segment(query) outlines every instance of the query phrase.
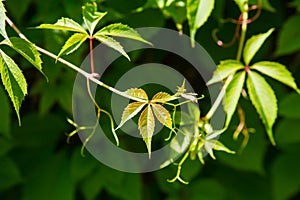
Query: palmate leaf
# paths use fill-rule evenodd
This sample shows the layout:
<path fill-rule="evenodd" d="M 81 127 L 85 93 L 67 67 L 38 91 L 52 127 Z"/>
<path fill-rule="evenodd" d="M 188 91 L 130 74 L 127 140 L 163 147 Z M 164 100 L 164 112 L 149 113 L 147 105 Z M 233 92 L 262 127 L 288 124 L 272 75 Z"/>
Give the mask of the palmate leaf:
<path fill-rule="evenodd" d="M 76 32 L 85 33 L 87 34 L 86 30 L 79 24 L 73 20 L 68 18 L 61 18 L 54 24 L 42 24 L 35 28 L 44 29 L 62 30 Z"/>
<path fill-rule="evenodd" d="M 66 54 L 70 54 L 79 48 L 85 40 L 89 38 L 89 36 L 85 33 L 76 33 L 72 35 L 65 43 L 58 55 L 58 59 L 61 55 Z"/>
<path fill-rule="evenodd" d="M 206 22 L 208 18 L 211 14 L 212 10 L 213 10 L 215 1 L 213 0 L 187 0 L 187 17 L 190 31 L 191 43 L 193 48 L 195 45 L 195 39 L 196 31 Z"/>
<path fill-rule="evenodd" d="M 257 52 L 261 47 L 265 41 L 271 34 L 271 33 L 276 29 L 272 28 L 270 30 L 265 33 L 260 34 L 252 36 L 250 39 L 248 39 L 246 43 L 244 48 L 243 55 L 244 61 L 247 66 L 249 65 L 252 59 L 255 55 Z"/>
<path fill-rule="evenodd" d="M 22 101 L 23 101 L 25 96 L 27 93 L 27 84 L 24 76 L 19 68 L 13 60 L 7 55 L 2 51 L 0 49 L 0 68 L 1 78 L 4 86 L 9 95 L 15 109 L 19 122 L 20 125 L 21 123 L 19 111 L 21 106 Z"/>
<path fill-rule="evenodd" d="M 246 73 L 245 71 L 241 71 L 236 74 L 235 75 L 231 81 L 226 89 L 226 93 L 225 97 L 223 101 L 224 109 L 227 115 L 225 125 L 225 127 L 229 127 L 228 126 L 235 111 L 241 94 L 244 85 Z"/>
<path fill-rule="evenodd" d="M 100 42 L 104 44 L 109 47 L 114 49 L 120 53 L 124 56 L 130 61 L 130 59 L 126 52 L 125 52 L 123 47 L 119 42 L 115 40 L 111 37 L 106 36 L 98 34 L 94 34 L 96 35 L 92 36 Z"/>
<path fill-rule="evenodd" d="M 146 43 L 152 45 L 151 43 L 143 39 L 137 31 L 127 25 L 124 25 L 120 23 L 114 23 L 116 24 L 111 24 L 103 28 L 97 32 L 96 33 L 97 35 L 112 36 L 118 37 L 127 38 L 135 40 Z"/>
<path fill-rule="evenodd" d="M 219 82 L 223 80 L 231 74 L 232 74 L 239 70 L 244 68 L 244 66 L 241 62 L 234 60 L 223 60 L 225 61 L 221 61 L 219 65 L 218 65 L 216 70 L 214 71 L 213 76 L 207 83 L 207 85 L 210 85 L 214 83 Z"/>
<path fill-rule="evenodd" d="M 89 31 L 90 35 L 93 35 L 95 29 L 100 20 L 108 13 L 106 12 L 102 13 L 97 11 L 97 4 L 95 3 L 87 3 L 82 7 L 82 11 L 83 19 L 87 28 Z"/>
<path fill-rule="evenodd" d="M 273 90 L 272 89 L 262 76 L 257 73 L 253 71 L 249 71 L 247 81 L 246 80 L 249 96 L 252 103 L 256 109 L 264 124 L 265 125 L 268 136 L 272 144 L 275 145 L 272 128 L 275 121 L 277 117 L 277 100 Z"/>
<path fill-rule="evenodd" d="M 5 44 L 11 47 L 26 59 L 37 69 L 47 78 L 45 74 L 43 73 L 42 68 L 42 61 L 40 57 L 40 54 L 32 43 L 23 39 L 15 37 L 11 37 L 13 38 L 10 38 L 10 41 L 6 40 L 3 41 L 2 44 Z"/>
<path fill-rule="evenodd" d="M 281 64 L 276 62 L 262 61 L 263 62 L 258 62 L 251 66 L 251 69 L 254 69 L 266 75 L 271 77 L 276 80 L 290 87 L 300 93 L 300 91 L 297 86 L 295 81 L 291 73 L 285 66 Z"/>
<path fill-rule="evenodd" d="M 128 120 L 132 118 L 139 113 L 146 104 L 141 102 L 132 102 L 134 103 L 130 103 L 124 110 L 122 116 L 121 121 L 119 125 L 116 129 L 116 130 L 118 129 L 125 124 Z"/>
<path fill-rule="evenodd" d="M 6 27 L 6 11 L 4 7 L 3 2 L 5 0 L 0 0 L 0 33 L 5 39 L 9 39 L 8 35 L 7 35 L 5 27 Z"/>
<path fill-rule="evenodd" d="M 151 106 L 155 115 L 155 116 L 160 123 L 167 127 L 167 128 L 172 129 L 172 119 L 170 114 L 167 109 L 162 106 L 163 105 L 157 104 L 151 104 Z"/>
<path fill-rule="evenodd" d="M 138 122 L 138 127 L 140 131 L 142 137 L 145 143 L 148 150 L 149 158 L 151 157 L 151 145 L 152 137 L 154 132 L 155 124 L 154 118 L 150 105 L 148 105 L 143 111 L 140 116 Z"/>

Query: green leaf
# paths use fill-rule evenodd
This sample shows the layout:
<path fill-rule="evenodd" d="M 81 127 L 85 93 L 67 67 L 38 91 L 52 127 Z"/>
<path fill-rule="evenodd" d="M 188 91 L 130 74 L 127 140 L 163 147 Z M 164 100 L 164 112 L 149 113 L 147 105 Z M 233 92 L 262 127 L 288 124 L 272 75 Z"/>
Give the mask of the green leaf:
<path fill-rule="evenodd" d="M 262 0 L 262 6 L 261 4 L 262 9 L 264 9 L 271 12 L 275 12 L 276 11 L 274 7 L 270 4 L 269 0 Z M 256 0 L 249 0 L 249 4 L 252 5 L 258 5 L 258 1 Z"/>
<path fill-rule="evenodd" d="M 138 123 L 138 127 L 140 131 L 140 133 L 146 145 L 148 150 L 149 158 L 151 157 L 151 145 L 152 137 L 154 132 L 155 124 L 154 118 L 150 105 L 148 105 L 143 111 L 140 116 L 139 119 Z"/>
<path fill-rule="evenodd" d="M 260 72 L 266 75 L 271 77 L 276 80 L 292 88 L 298 92 L 300 95 L 300 90 L 299 90 L 293 77 L 290 71 L 283 65 L 279 63 L 275 62 L 262 61 L 262 62 L 255 63 L 251 68 L 251 69 L 255 69 Z"/>
<path fill-rule="evenodd" d="M 216 140 L 205 140 L 204 145 L 205 150 L 206 150 L 213 159 L 216 159 L 213 153 L 213 150 L 222 151 L 227 152 L 225 153 L 235 154 L 235 152 L 231 150 L 221 143 L 220 141 Z"/>
<path fill-rule="evenodd" d="M 169 0 L 168 2 L 167 0 L 166 6 L 163 11 L 164 11 L 165 16 L 170 17 L 172 18 L 176 25 L 177 29 L 181 32 L 182 32 L 183 27 L 182 23 L 183 24 L 186 19 L 187 14 L 186 5 L 185 1 L 178 0 L 178 1 L 173 0 Z"/>
<path fill-rule="evenodd" d="M 129 56 L 127 54 L 124 50 L 122 45 L 118 42 L 112 38 L 110 37 L 98 34 L 95 34 L 93 37 L 102 43 L 109 47 L 114 49 L 120 53 L 124 56 L 129 60 L 130 60 Z"/>
<path fill-rule="evenodd" d="M 169 94 L 165 92 L 159 92 L 155 94 L 152 99 L 151 102 L 166 103 L 166 102 L 174 100 L 180 98 L 178 97 L 172 96 Z"/>
<path fill-rule="evenodd" d="M 87 34 L 86 30 L 79 24 L 73 20 L 68 18 L 61 18 L 54 24 L 42 24 L 35 28 L 44 29 L 62 30 L 67 31 L 78 32 Z"/>
<path fill-rule="evenodd" d="M 112 36 L 127 38 L 139 41 L 152 45 L 151 43 L 143 39 L 137 31 L 127 25 L 124 25 L 120 23 L 114 23 L 116 24 L 111 24 L 103 28 L 96 33 L 97 35 Z"/>
<path fill-rule="evenodd" d="M 295 53 L 300 50 L 300 36 L 299 38 L 300 32 L 299 22 L 300 20 L 300 14 L 296 14 L 298 15 L 294 15 L 284 22 L 282 28 L 280 29 L 279 36 L 277 42 L 277 48 L 275 54 L 278 56 L 286 55 L 288 54 Z"/>
<path fill-rule="evenodd" d="M 121 121 L 119 125 L 116 129 L 116 130 L 118 129 L 125 124 L 128 120 L 132 118 L 139 113 L 146 104 L 141 102 L 132 102 L 134 103 L 130 103 L 124 110 L 122 116 Z"/>
<path fill-rule="evenodd" d="M 300 95 L 296 93 L 292 93 L 280 101 L 279 108 L 279 115 L 283 117 L 295 119 L 300 119 L 300 107 L 299 103 L 300 101 Z"/>
<path fill-rule="evenodd" d="M 283 149 L 287 149 L 293 145 L 295 145 L 298 147 L 300 143 L 300 133 L 299 135 L 300 126 L 299 119 L 282 119 L 284 120 L 280 120 L 280 121 L 276 127 L 275 132 L 275 136 L 277 143 L 278 147 L 282 148 Z M 292 106 L 297 107 L 295 104 Z"/>
<path fill-rule="evenodd" d="M 252 36 L 250 39 L 248 39 L 245 45 L 243 53 L 244 61 L 247 66 L 248 66 L 252 59 L 255 55 L 257 52 L 261 47 L 265 41 L 271 34 L 271 33 L 276 29 L 272 28 L 270 30 L 265 33 L 260 34 Z"/>
<path fill-rule="evenodd" d="M 106 12 L 102 13 L 97 11 L 97 5 L 94 1 L 94 3 L 86 3 L 82 8 L 82 13 L 85 24 L 87 27 L 89 31 L 90 35 L 93 35 L 95 29 L 100 20 L 108 13 Z"/>
<path fill-rule="evenodd" d="M 248 1 L 246 0 L 234 0 L 235 2 L 238 6 L 241 12 L 241 14 L 244 10 L 244 4 Z"/>
<path fill-rule="evenodd" d="M 207 85 L 210 85 L 214 83 L 219 82 L 225 79 L 225 78 L 239 70 L 244 68 L 244 66 L 241 62 L 234 60 L 223 60 L 225 61 L 221 61 L 219 65 L 218 65 L 216 70 L 214 71 L 213 76 L 207 83 Z"/>
<path fill-rule="evenodd" d="M 42 68 L 42 61 L 40 57 L 40 54 L 35 47 L 33 43 L 30 42 L 20 38 L 15 37 L 11 37 L 13 38 L 10 38 L 10 41 L 6 40 L 2 42 L 2 43 L 7 45 L 11 47 L 21 55 L 27 60 L 37 69 L 47 78 L 45 74 L 43 73 Z"/>
<path fill-rule="evenodd" d="M 1 176 L 0 183 L 0 190 L 3 191 L 9 188 L 14 186 L 22 181 L 22 179 L 20 171 L 18 168 L 17 164 L 14 161 L 7 157 L 1 157 L 0 168 L 1 168 L 0 173 L 0 178 Z"/>
<path fill-rule="evenodd" d="M 10 134 L 10 128 L 11 116 L 10 118 L 11 108 L 9 102 L 9 100 L 2 86 L 0 86 L 0 111 L 1 109 L 0 116 L 0 135 L 2 135 L 6 137 L 7 138 L 9 138 Z M 0 145 L 1 147 L 3 146 L 1 145 Z"/>
<path fill-rule="evenodd" d="M 146 93 L 143 89 L 137 88 L 130 88 L 132 89 L 128 89 L 126 92 L 126 94 L 127 94 L 134 97 L 146 100 L 148 100 L 148 97 Z"/>
<path fill-rule="evenodd" d="M 162 105 L 158 104 L 152 104 L 151 106 L 155 115 L 159 122 L 165 126 L 170 129 L 172 129 L 172 119 L 170 114 L 167 109 L 165 109 Z"/>
<path fill-rule="evenodd" d="M 195 46 L 195 39 L 196 31 L 206 22 L 208 18 L 211 14 L 212 10 L 213 10 L 215 1 L 213 0 L 187 0 L 187 17 L 189 25 L 192 48 L 193 47 Z"/>
<path fill-rule="evenodd" d="M 246 72 L 244 71 L 241 72 L 238 72 L 233 78 L 226 89 L 226 94 L 223 102 L 224 106 L 224 109 L 227 115 L 225 125 L 225 127 L 229 127 L 228 126 L 235 111 L 242 91 L 244 85 Z"/>
<path fill-rule="evenodd" d="M 13 104 L 19 121 L 19 124 L 21 124 L 20 116 L 19 112 L 21 105 L 22 101 L 23 101 L 25 96 L 27 93 L 27 84 L 24 76 L 19 68 L 13 60 L 7 55 L 4 52 L 0 50 L 1 57 L 0 58 L 0 71 L 3 84 L 8 93 Z"/>
<path fill-rule="evenodd" d="M 189 115 L 193 121 L 194 122 L 198 122 L 200 118 L 200 110 L 197 104 L 191 103 L 189 103 L 187 104 L 188 110 Z"/>
<path fill-rule="evenodd" d="M 270 140 L 273 145 L 275 145 L 275 143 L 273 135 L 272 127 L 277 117 L 277 100 L 273 90 L 272 89 L 262 76 L 255 72 L 251 71 L 248 72 L 247 86 L 250 99 L 252 103 L 256 109 L 264 124 L 268 135 Z"/>
<path fill-rule="evenodd" d="M 4 7 L 3 2 L 5 0 L 1 0 L 0 3 L 0 33 L 5 39 L 9 39 L 8 35 L 7 35 L 5 27 L 6 27 L 6 11 Z"/>
<path fill-rule="evenodd" d="M 86 39 L 90 37 L 85 33 L 75 33 L 67 40 L 58 55 L 58 57 L 59 57 L 64 54 L 70 54 L 79 48 Z"/>

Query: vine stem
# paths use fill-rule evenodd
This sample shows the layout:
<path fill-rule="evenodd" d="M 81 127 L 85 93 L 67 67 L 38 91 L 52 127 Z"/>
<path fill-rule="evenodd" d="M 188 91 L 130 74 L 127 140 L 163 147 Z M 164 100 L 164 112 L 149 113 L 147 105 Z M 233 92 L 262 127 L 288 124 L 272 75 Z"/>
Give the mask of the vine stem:
<path fill-rule="evenodd" d="M 248 20 L 248 11 L 249 7 L 247 2 L 246 2 L 243 7 L 242 17 L 241 34 L 239 42 L 237 56 L 236 55 L 236 60 L 239 61 L 241 60 L 242 53 L 245 41 L 247 28 Z M 226 93 L 226 89 L 233 78 L 234 74 L 230 74 L 232 75 L 229 75 L 224 84 L 219 94 L 211 108 L 207 114 L 203 118 L 203 120 L 207 120 L 211 119 L 211 118 L 217 109 L 220 104 Z"/>
<path fill-rule="evenodd" d="M 93 39 L 90 35 L 89 41 L 90 51 L 90 60 L 91 64 L 90 62 L 91 66 L 91 73 L 94 74 L 95 73 L 94 60 L 93 44 Z"/>
<path fill-rule="evenodd" d="M 143 99 L 137 98 L 129 95 L 124 92 L 118 90 L 114 88 L 109 86 L 95 78 L 96 77 L 94 73 L 91 74 L 85 71 L 73 64 L 61 58 L 60 58 L 56 55 L 36 45 L 34 45 L 37 50 L 42 53 L 56 60 L 70 68 L 76 71 L 85 77 L 98 85 L 107 89 L 114 93 L 129 99 L 140 102 L 147 103 L 148 101 Z M 5 19 L 8 24 L 19 36 L 21 38 L 29 42 L 30 42 L 28 38 L 20 31 L 10 19 L 6 16 L 6 18 Z"/>

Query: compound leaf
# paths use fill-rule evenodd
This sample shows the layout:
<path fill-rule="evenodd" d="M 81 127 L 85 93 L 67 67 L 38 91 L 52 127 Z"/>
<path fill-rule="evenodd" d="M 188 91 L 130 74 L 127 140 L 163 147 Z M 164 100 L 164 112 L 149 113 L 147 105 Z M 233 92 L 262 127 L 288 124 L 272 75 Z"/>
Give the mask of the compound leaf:
<path fill-rule="evenodd" d="M 252 71 L 248 71 L 247 86 L 250 99 L 252 103 L 256 109 L 264 124 L 268 135 L 270 140 L 273 145 L 275 145 L 275 143 L 273 135 L 272 127 L 277 117 L 277 100 L 273 90 L 263 77 L 257 73 Z"/>
<path fill-rule="evenodd" d="M 108 13 L 106 12 L 102 13 L 97 11 L 97 4 L 95 3 L 86 3 L 82 8 L 82 13 L 84 22 L 87 27 L 87 28 L 89 31 L 90 35 L 93 35 L 95 29 L 100 20 Z"/>

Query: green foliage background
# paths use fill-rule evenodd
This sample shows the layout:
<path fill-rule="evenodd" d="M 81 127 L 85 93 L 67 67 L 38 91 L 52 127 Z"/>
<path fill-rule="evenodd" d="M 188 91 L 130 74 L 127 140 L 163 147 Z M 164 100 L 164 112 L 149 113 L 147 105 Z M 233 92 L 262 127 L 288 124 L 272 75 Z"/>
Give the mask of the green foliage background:
<path fill-rule="evenodd" d="M 249 143 L 243 151 L 239 151 L 243 139 L 241 135 L 237 141 L 232 140 L 232 135 L 238 123 L 237 115 L 234 116 L 230 127 L 220 140 L 228 146 L 240 153 L 233 155 L 216 152 L 217 160 L 206 159 L 206 164 L 202 167 L 198 161 L 186 161 L 181 177 L 191 181 L 189 185 L 183 185 L 177 182 L 170 184 L 166 180 L 173 177 L 176 171 L 176 165 L 153 173 L 139 174 L 123 173 L 104 166 L 87 153 L 85 158 L 80 155 L 81 142 L 76 136 L 71 139 L 71 144 L 66 144 L 66 134 L 74 129 L 66 121 L 67 116 L 72 117 L 71 108 L 72 104 L 71 97 L 73 84 L 76 74 L 71 70 L 45 56 L 42 57 L 44 70 L 49 79 L 49 84 L 42 75 L 16 53 L 7 49 L 8 53 L 21 67 L 28 81 L 29 91 L 21 109 L 22 123 L 21 128 L 2 85 L 0 90 L 0 199 L 48 200 L 95 199 L 122 199 L 126 200 L 153 199 L 175 200 L 180 199 L 231 199 L 235 200 L 246 199 L 300 199 L 300 97 L 290 89 L 271 79 L 266 79 L 275 90 L 279 103 L 279 117 L 275 123 L 274 132 L 277 146 L 273 147 L 266 137 L 265 130 L 256 112 L 248 100 L 242 98 L 241 103 L 245 111 L 247 126 L 256 129 L 255 133 L 251 133 Z M 287 66 L 294 76 L 298 85 L 300 84 L 300 42 L 299 38 L 300 28 L 300 4 L 298 0 L 291 1 L 279 0 L 270 2 L 272 7 L 266 6 L 258 20 L 248 26 L 247 37 L 263 32 L 273 27 L 277 28 L 275 32 L 255 57 L 253 61 L 266 60 L 277 61 Z M 82 0 L 50 0 L 46 1 L 34 0 L 9 0 L 5 2 L 8 15 L 31 41 L 57 54 L 68 33 L 52 34 L 54 32 L 29 29 L 43 23 L 54 23 L 59 17 L 66 16 L 81 22 L 81 12 Z M 142 27 L 153 26 L 177 29 L 173 21 L 163 15 L 159 8 L 149 8 L 137 13 L 133 11 L 146 3 L 146 1 L 130 0 L 107 0 L 100 3 L 100 9 L 109 13 L 101 22 L 103 26 L 113 22 L 121 22 L 132 27 Z M 217 0 L 212 15 L 207 22 L 196 34 L 196 39 L 210 54 L 216 63 L 225 59 L 234 58 L 237 48 L 236 44 L 229 48 L 222 48 L 217 46 L 211 35 L 214 28 L 220 28 L 219 37 L 226 41 L 232 38 L 234 31 L 234 25 L 220 23 L 221 19 L 239 16 L 238 7 L 230 0 Z M 87 46 L 66 58 L 79 66 L 88 51 Z M 187 21 L 183 25 L 183 32 L 188 34 Z M 11 29 L 7 28 L 9 35 L 16 35 Z"/>

